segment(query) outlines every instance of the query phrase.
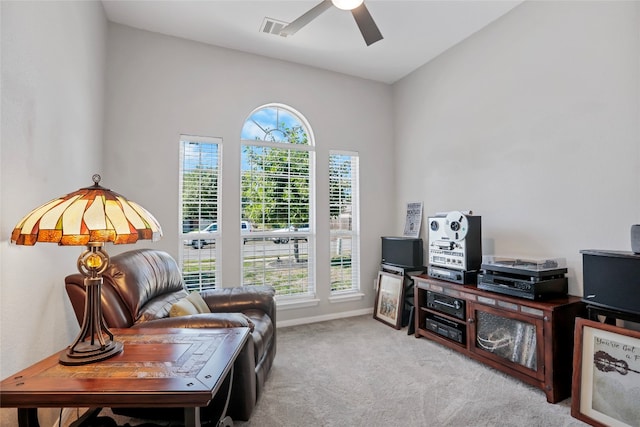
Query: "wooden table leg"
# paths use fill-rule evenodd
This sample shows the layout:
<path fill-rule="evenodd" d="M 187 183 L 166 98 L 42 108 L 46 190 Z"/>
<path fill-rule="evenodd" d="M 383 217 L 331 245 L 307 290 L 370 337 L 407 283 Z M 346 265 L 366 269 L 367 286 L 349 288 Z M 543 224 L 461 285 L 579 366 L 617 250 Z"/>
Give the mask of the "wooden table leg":
<path fill-rule="evenodd" d="M 220 417 L 214 427 L 233 427 L 234 425 L 232 418 L 226 414 L 230 400 L 233 383 L 234 366 L 232 366 L 230 371 L 224 381 L 218 393 L 222 393 L 226 386 L 226 391 L 225 402 L 221 412 Z M 201 427 L 200 414 L 200 407 L 184 407 L 185 427 Z"/>
<path fill-rule="evenodd" d="M 217 427 L 233 427 L 233 422 L 232 418 L 226 415 L 227 410 L 229 405 L 233 384 L 234 366 L 232 365 L 231 369 L 227 376 L 225 380 L 228 384 L 227 389 L 227 393 L 224 406 Z"/>
<path fill-rule="evenodd" d="M 200 416 L 200 407 L 185 407 L 184 409 L 185 427 L 201 427 Z"/>
<path fill-rule="evenodd" d="M 18 423 L 19 427 L 40 427 L 39 423 L 38 418 L 37 408 L 18 408 Z"/>

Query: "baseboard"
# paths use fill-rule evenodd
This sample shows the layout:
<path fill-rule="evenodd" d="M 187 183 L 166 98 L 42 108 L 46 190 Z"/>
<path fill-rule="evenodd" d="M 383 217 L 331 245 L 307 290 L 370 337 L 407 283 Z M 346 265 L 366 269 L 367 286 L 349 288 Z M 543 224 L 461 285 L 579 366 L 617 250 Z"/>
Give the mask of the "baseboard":
<path fill-rule="evenodd" d="M 343 312 L 325 315 L 301 318 L 281 321 L 282 320 L 277 320 L 277 328 L 283 327 L 300 325 L 319 322 L 351 317 L 364 315 L 373 314 L 373 308 L 365 308 L 365 309 Z"/>

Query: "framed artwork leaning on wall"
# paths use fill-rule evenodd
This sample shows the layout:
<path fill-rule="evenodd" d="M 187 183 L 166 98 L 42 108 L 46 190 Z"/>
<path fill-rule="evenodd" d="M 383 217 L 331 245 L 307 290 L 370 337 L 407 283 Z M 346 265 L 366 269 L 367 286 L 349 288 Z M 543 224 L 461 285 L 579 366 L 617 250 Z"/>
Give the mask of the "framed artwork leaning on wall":
<path fill-rule="evenodd" d="M 571 416 L 595 426 L 637 426 L 640 419 L 640 350 L 640 332 L 590 320 L 578 318 L 575 326 Z"/>
<path fill-rule="evenodd" d="M 401 329 L 402 316 L 402 312 L 404 301 L 404 283 L 403 276 L 380 271 L 378 274 L 377 285 L 377 290 L 374 309 L 374 318 L 397 329 Z"/>

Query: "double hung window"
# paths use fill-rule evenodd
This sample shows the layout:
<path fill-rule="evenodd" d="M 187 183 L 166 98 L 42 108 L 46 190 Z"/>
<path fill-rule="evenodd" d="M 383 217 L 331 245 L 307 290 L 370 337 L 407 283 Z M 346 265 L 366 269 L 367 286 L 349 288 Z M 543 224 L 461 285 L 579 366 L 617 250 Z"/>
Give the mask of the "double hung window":
<path fill-rule="evenodd" d="M 216 274 L 218 254 L 218 247 L 216 243 L 219 238 L 220 227 L 219 222 L 221 139 L 217 138 L 206 138 L 182 135 L 180 142 L 180 180 L 179 184 L 180 204 L 180 238 L 183 244 L 182 250 L 181 265 L 186 286 L 191 290 L 202 290 L 216 287 Z"/>
<path fill-rule="evenodd" d="M 359 196 L 359 158 L 356 153 L 331 151 L 329 161 L 329 189 L 330 233 L 331 263 L 330 267 L 331 279 L 331 294 L 360 291 L 359 267 L 359 210 L 358 206 Z"/>

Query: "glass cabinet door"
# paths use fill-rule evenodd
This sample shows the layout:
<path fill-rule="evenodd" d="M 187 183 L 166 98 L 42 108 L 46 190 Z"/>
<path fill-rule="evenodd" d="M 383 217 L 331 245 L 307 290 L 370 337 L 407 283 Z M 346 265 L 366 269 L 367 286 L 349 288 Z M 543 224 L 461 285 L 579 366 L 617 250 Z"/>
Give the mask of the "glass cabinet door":
<path fill-rule="evenodd" d="M 541 319 L 530 318 L 513 313 L 508 313 L 472 303 L 470 312 L 472 316 L 469 320 L 471 328 L 471 351 L 483 356 L 503 363 L 507 361 L 511 367 L 526 374 L 540 379 L 544 379 L 543 341 L 543 324 Z"/>

